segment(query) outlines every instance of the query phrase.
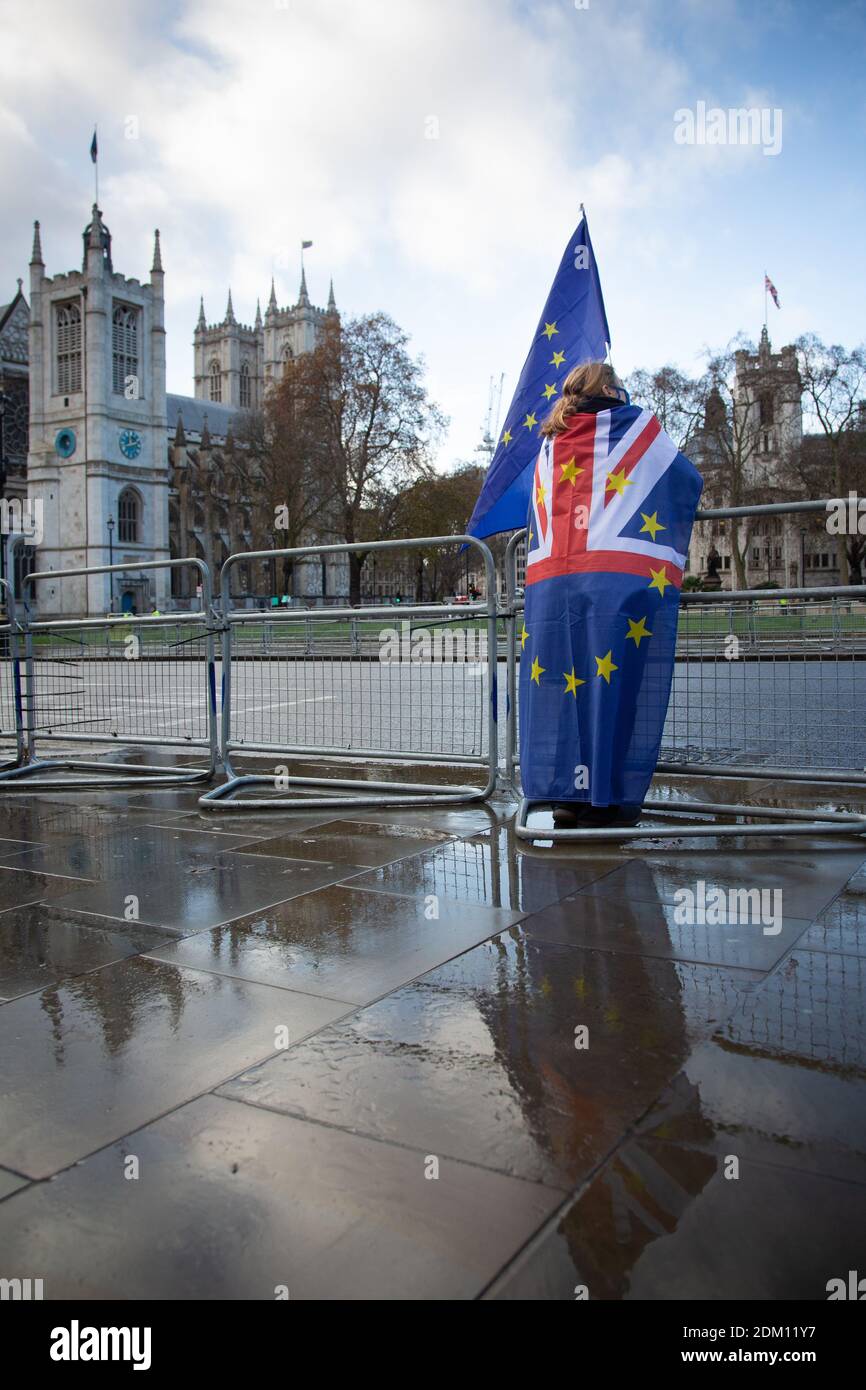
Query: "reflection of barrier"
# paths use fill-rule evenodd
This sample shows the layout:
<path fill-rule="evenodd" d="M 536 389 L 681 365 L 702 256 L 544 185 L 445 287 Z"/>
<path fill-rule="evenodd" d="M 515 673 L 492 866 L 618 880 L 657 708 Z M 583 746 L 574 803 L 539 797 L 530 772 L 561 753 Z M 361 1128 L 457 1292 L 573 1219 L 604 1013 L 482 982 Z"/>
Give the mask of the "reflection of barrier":
<path fill-rule="evenodd" d="M 772 781 L 794 780 L 818 787 L 824 783 L 866 785 L 866 585 L 857 586 L 683 593 L 672 691 L 657 771 L 721 778 L 757 777 Z M 533 806 L 543 805 L 522 800 L 515 825 L 518 837 L 569 841 L 628 840 L 675 833 L 700 837 L 866 833 L 866 816 L 838 812 L 652 798 L 643 804 L 664 822 L 617 829 L 530 829 L 527 822 Z M 509 619 L 507 763 L 512 771 L 517 765 L 517 668 L 523 599 L 516 586 L 517 547 L 525 532 L 512 536 L 506 551 L 506 607 Z M 698 520 L 827 511 L 826 501 L 698 511 Z M 745 816 L 759 824 L 731 823 Z"/>
<path fill-rule="evenodd" d="M 200 799 L 205 807 L 328 807 L 436 804 L 482 801 L 494 790 L 497 769 L 496 656 L 497 611 L 495 566 L 489 549 L 473 537 L 456 536 L 232 554 L 221 571 L 223 678 L 221 755 L 229 780 Z M 235 566 L 253 561 L 331 557 L 470 545 L 482 558 L 486 575 L 487 600 L 454 607 L 445 603 L 351 608 L 283 609 L 264 614 L 232 607 L 230 584 Z M 302 756 L 331 764 L 350 758 L 400 763 L 427 762 L 446 768 L 477 767 L 487 773 L 484 786 L 456 786 L 445 783 L 369 781 L 335 776 L 319 777 L 236 773 L 231 757 L 243 751 L 271 753 L 276 758 Z M 253 799 L 234 794 L 241 788 L 259 784 L 280 792 L 288 783 L 317 794 Z"/>
<path fill-rule="evenodd" d="M 78 580 L 93 574 L 137 574 L 143 571 L 191 564 L 198 570 L 202 587 L 202 613 L 166 616 L 31 620 L 26 601 L 17 600 L 24 646 L 23 695 L 19 677 L 18 708 L 22 722 L 23 765 L 0 773 L 0 791 L 26 791 L 34 777 L 34 790 L 107 786 L 154 786 L 201 783 L 214 776 L 217 754 L 214 642 L 210 572 L 198 558 L 88 567 L 74 570 L 31 572 L 22 583 L 25 594 L 40 581 Z M 206 755 L 196 767 L 156 766 L 137 761 L 111 762 L 64 757 L 40 758 L 36 748 L 43 743 L 121 744 L 138 758 L 151 746 L 179 746 L 204 750 Z M 43 775 L 57 771 L 92 774 L 72 781 Z"/>

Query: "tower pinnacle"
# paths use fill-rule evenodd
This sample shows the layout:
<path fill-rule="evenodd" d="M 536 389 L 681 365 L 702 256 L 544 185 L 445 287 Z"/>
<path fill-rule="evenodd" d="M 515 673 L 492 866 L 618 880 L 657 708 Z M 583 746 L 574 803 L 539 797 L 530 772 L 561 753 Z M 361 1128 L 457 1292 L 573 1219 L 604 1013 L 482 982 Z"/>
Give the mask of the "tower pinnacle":
<path fill-rule="evenodd" d="M 34 223 L 34 231 L 33 244 L 30 264 L 35 264 L 39 265 L 44 264 L 42 253 L 40 231 L 40 223 L 37 219 Z"/>

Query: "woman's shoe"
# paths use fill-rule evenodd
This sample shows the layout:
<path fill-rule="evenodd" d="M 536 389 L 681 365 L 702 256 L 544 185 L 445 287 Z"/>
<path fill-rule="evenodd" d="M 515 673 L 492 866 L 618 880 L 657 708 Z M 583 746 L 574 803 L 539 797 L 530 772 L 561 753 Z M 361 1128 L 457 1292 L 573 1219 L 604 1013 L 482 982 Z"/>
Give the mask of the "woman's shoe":
<path fill-rule="evenodd" d="M 584 824 L 587 813 L 593 809 L 588 803 L 573 802 L 575 803 L 562 803 L 554 804 L 552 808 L 555 829 L 570 829 L 577 828 Z"/>
<path fill-rule="evenodd" d="M 555 829 L 597 828 L 628 828 L 636 825 L 640 817 L 642 807 L 633 805 L 594 806 L 588 803 L 561 803 L 553 805 L 553 816 Z"/>

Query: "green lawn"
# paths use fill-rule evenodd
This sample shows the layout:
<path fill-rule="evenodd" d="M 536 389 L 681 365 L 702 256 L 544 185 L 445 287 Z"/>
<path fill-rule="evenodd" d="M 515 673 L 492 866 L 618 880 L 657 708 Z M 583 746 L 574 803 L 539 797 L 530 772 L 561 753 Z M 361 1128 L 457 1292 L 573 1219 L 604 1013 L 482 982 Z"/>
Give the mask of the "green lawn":
<path fill-rule="evenodd" d="M 724 604 L 698 613 L 686 607 L 680 613 L 679 630 L 681 634 L 717 633 L 798 634 L 811 631 L 816 632 L 840 631 L 845 632 L 866 632 L 866 612 L 848 613 L 816 613 L 795 608 L 773 612 L 748 613 L 739 608 L 732 613 Z"/>
<path fill-rule="evenodd" d="M 855 612 L 818 613 L 798 607 L 763 606 L 760 612 L 747 612 L 737 605 L 732 614 L 728 605 L 722 604 L 695 611 L 690 605 L 680 609 L 679 630 L 682 637 L 719 634 L 801 636 L 805 634 L 866 633 L 866 609 Z M 246 646 L 266 641 L 271 649 L 283 644 L 296 646 L 308 640 L 348 640 L 352 626 L 360 640 L 377 639 L 385 628 L 393 628 L 402 635 L 402 622 L 408 622 L 410 634 L 422 630 L 486 630 L 486 618 L 457 619 L 454 623 L 401 618 L 397 608 L 392 621 L 388 618 L 327 621 L 301 614 L 289 619 L 258 620 L 235 627 L 235 641 Z M 136 634 L 144 647 L 190 643 L 202 637 L 204 629 L 197 624 L 168 624 L 156 627 L 138 626 L 119 620 L 110 624 L 71 632 L 34 632 L 34 647 L 67 647 L 71 655 L 82 648 L 121 648 L 130 635 Z M 499 624 L 500 640 L 504 635 L 504 625 Z"/>

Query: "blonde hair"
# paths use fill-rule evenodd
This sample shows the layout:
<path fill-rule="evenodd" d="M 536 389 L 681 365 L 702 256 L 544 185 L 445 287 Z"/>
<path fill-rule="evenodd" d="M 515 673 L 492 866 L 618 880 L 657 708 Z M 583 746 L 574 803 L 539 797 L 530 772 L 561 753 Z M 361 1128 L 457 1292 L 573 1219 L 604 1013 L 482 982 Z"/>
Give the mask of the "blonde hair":
<path fill-rule="evenodd" d="M 573 368 L 565 378 L 560 396 L 541 426 L 541 435 L 550 436 L 563 432 L 567 428 L 570 417 L 576 413 L 581 402 L 589 397 L 606 395 L 606 388 L 618 385 L 618 379 L 613 367 L 606 362 L 592 361 Z"/>

